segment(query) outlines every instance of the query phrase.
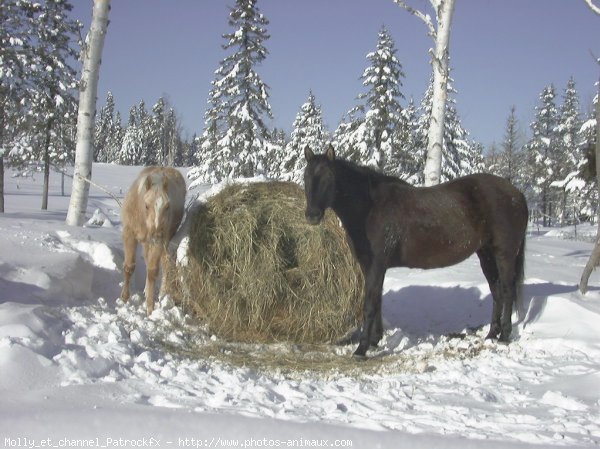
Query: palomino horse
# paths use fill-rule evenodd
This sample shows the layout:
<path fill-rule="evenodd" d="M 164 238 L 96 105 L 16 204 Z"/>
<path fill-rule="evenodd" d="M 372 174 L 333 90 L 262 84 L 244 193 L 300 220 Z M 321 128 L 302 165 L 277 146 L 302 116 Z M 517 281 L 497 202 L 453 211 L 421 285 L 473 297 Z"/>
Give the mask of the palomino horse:
<path fill-rule="evenodd" d="M 365 278 L 365 296 L 363 308 L 363 324 L 359 344 L 354 354 L 362 359 L 370 345 L 376 346 L 383 334 L 381 314 L 382 288 L 386 270 L 391 267 L 404 267 L 428 269 L 448 266 L 459 263 L 474 253 L 478 255 L 483 272 L 489 284 L 493 299 L 491 326 L 487 337 L 508 341 L 512 328 L 511 318 L 513 305 L 518 299 L 523 278 L 525 237 L 528 218 L 528 210 L 524 196 L 505 179 L 487 174 L 470 175 L 433 187 L 416 188 L 401 180 L 349 162 L 336 159 L 334 149 L 330 146 L 324 155 L 315 155 L 309 148 L 305 148 L 305 156 L 308 163 L 304 174 L 306 200 L 306 219 L 311 224 L 319 224 L 327 208 L 332 208 L 343 224 Z"/>
<path fill-rule="evenodd" d="M 124 259 L 124 283 L 121 295 L 122 301 L 127 301 L 130 295 L 129 289 L 130 279 L 135 269 L 136 250 L 138 241 L 143 245 L 144 257 L 147 270 L 146 281 L 144 289 L 148 316 L 152 313 L 154 306 L 155 283 L 159 271 L 161 259 L 166 253 L 167 246 L 177 229 L 183 216 L 186 188 L 184 178 L 176 169 L 168 167 L 146 167 L 140 174 L 132 185 L 125 198 L 121 212 L 123 225 Z"/>

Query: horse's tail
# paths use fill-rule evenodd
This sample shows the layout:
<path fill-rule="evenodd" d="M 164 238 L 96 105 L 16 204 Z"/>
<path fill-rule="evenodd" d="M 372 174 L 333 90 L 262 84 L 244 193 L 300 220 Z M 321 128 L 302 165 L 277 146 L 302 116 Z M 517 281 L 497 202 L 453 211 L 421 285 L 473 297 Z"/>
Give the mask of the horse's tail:
<path fill-rule="evenodd" d="M 516 291 L 515 302 L 513 306 L 517 313 L 517 319 L 520 321 L 525 318 L 525 310 L 523 310 L 524 303 L 523 298 L 524 271 L 525 265 L 525 250 L 526 238 L 524 234 L 516 260 L 515 270 L 516 274 Z"/>

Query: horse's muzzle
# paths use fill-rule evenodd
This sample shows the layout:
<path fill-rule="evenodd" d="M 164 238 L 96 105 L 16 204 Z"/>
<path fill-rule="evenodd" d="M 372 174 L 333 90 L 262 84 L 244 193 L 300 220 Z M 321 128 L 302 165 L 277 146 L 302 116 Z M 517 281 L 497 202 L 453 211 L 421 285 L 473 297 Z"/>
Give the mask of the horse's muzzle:
<path fill-rule="evenodd" d="M 308 211 L 310 210 L 308 210 L 305 212 L 305 216 L 308 223 L 312 225 L 319 225 L 322 220 L 324 215 L 324 211 L 315 210 Z"/>

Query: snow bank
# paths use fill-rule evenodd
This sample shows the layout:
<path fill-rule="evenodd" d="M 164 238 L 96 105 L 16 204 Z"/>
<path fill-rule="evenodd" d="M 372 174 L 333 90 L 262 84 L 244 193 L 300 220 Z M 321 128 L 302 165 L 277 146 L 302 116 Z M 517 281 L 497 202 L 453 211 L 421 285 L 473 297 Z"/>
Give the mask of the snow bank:
<path fill-rule="evenodd" d="M 67 206 L 41 214 L 11 179 L 6 186 L 8 213 L 0 218 L 0 443 L 13 447 L 20 438 L 39 445 L 46 438 L 58 445 L 70 439 L 97 438 L 103 443 L 129 439 L 136 443 L 156 438 L 162 447 L 184 446 L 193 440 L 206 446 L 218 442 L 262 448 L 275 441 L 296 441 L 301 448 L 316 439 L 351 447 L 378 447 L 523 448 L 533 446 L 596 447 L 600 442 L 600 292 L 598 274 L 592 275 L 590 293 L 583 298 L 575 288 L 592 246 L 588 243 L 545 236 L 531 236 L 527 245 L 525 293 L 527 312 L 523 322 L 514 325 L 515 339 L 509 346 L 483 341 L 491 312 L 491 299 L 476 257 L 446 270 L 389 270 L 384 287 L 385 336 L 381 346 L 365 365 L 350 361 L 351 347 L 332 348 L 332 358 L 355 368 L 296 372 L 285 367 L 251 368 L 228 363 L 226 357 L 198 356 L 194 349 L 207 347 L 215 341 L 167 297 L 162 299 L 152 316 L 146 318 L 141 295 L 134 295 L 126 305 L 118 301 L 122 259 L 117 207 L 110 198 L 97 198 L 89 213 L 98 208 L 115 223 L 115 227 L 68 228 L 62 224 Z M 283 359 L 294 353 L 309 355 L 306 349 L 275 345 L 250 347 L 251 352 L 272 351 Z M 110 180 L 131 179 L 118 174 L 119 167 L 102 166 L 100 184 L 112 185 Z"/>

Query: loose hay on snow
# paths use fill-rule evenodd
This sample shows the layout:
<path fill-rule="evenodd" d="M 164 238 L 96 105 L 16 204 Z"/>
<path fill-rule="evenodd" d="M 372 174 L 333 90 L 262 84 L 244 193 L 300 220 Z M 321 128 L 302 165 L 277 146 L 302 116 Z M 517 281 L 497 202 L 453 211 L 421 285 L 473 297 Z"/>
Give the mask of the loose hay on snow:
<path fill-rule="evenodd" d="M 302 189 L 293 183 L 271 182 L 245 185 L 236 184 L 227 187 L 193 212 L 189 233 L 188 264 L 178 269 L 180 284 L 178 288 L 183 303 L 208 324 L 210 331 L 224 338 L 247 342 L 293 341 L 299 343 L 318 343 L 336 341 L 358 324 L 361 309 L 363 282 L 362 275 L 347 244 L 345 233 L 334 214 L 329 211 L 320 226 L 307 225 L 304 215 L 305 201 Z"/>

